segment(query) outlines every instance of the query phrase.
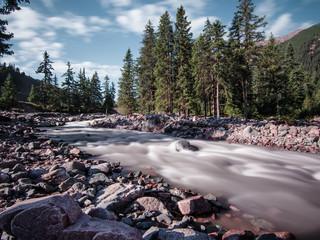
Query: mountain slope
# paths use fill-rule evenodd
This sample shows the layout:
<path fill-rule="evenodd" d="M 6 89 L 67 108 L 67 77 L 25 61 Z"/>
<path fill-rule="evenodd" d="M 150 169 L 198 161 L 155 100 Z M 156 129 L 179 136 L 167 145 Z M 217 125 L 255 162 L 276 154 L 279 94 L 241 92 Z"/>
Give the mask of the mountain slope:
<path fill-rule="evenodd" d="M 36 86 L 40 86 L 40 81 L 26 75 L 25 74 L 24 72 L 20 72 L 19 69 L 14 67 L 10 65 L 6 67 L 6 66 L 1 65 L 0 68 L 0 86 L 2 86 L 9 73 L 11 74 L 13 82 L 16 88 L 17 92 L 16 99 L 22 101 L 27 101 L 31 88 L 32 85 Z M 0 97 L 1 95 L 1 87 L 0 89 Z"/>
<path fill-rule="evenodd" d="M 295 55 L 297 59 L 303 66 L 306 71 L 311 72 L 315 71 L 319 73 L 320 69 L 320 23 L 311 27 L 300 32 L 290 39 L 284 42 L 280 45 L 282 50 L 285 52 L 287 50 L 289 43 L 292 43 L 295 50 Z"/>

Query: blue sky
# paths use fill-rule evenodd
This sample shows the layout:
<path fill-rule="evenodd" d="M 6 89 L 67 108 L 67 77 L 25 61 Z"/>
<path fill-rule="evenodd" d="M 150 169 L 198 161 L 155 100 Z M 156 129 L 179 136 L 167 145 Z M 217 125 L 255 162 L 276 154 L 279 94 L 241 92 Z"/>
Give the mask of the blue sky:
<path fill-rule="evenodd" d="M 74 71 L 78 73 L 80 68 L 85 67 L 87 76 L 91 77 L 93 73 L 97 70 L 101 81 L 107 74 L 115 84 L 121 75 L 120 69 L 123 65 L 122 61 L 128 48 L 132 50 L 134 58 L 138 57 L 142 33 L 149 19 L 156 28 L 159 23 L 159 18 L 167 9 L 171 16 L 171 20 L 175 21 L 176 10 L 182 4 L 186 10 L 189 19 L 192 23 L 192 30 L 195 38 L 199 35 L 207 18 L 212 20 L 219 19 L 228 28 L 238 5 L 238 0 L 89 0 L 30 0 L 31 4 L 23 4 L 22 10 L 8 16 L 9 23 L 8 30 L 16 35 L 11 42 L 15 45 L 11 49 L 16 53 L 12 56 L 6 56 L 0 61 L 14 64 L 27 74 L 39 79 L 44 76 L 34 73 L 42 59 L 42 54 L 46 49 L 53 63 L 54 71 L 60 83 L 64 80 L 61 76 L 66 70 L 66 64 L 69 60 Z M 309 27 L 320 22 L 319 16 L 320 0 L 253 0 L 256 7 L 255 13 L 261 16 L 265 15 L 268 24 L 265 30 L 267 37 L 271 32 L 276 36 L 283 36 L 297 29 Z"/>

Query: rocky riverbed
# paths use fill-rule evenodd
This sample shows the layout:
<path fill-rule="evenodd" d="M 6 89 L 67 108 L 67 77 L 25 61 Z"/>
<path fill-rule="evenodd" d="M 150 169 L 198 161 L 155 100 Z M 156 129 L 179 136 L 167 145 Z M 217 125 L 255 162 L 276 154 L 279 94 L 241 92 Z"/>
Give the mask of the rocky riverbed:
<path fill-rule="evenodd" d="M 140 171 L 126 173 L 119 164 L 103 161 L 81 151 L 77 148 L 40 135 L 38 127 L 45 127 L 62 125 L 67 121 L 101 119 L 92 122 L 92 126 L 99 126 L 130 129 L 153 132 L 159 132 L 187 138 L 222 139 L 230 140 L 232 136 L 240 136 L 236 139 L 245 139 L 253 145 L 258 136 L 256 132 L 262 133 L 261 128 L 269 129 L 271 135 L 272 125 L 277 126 L 277 138 L 281 138 L 278 133 L 282 132 L 284 125 L 271 123 L 262 124 L 252 122 L 246 124 L 236 119 L 225 119 L 218 123 L 208 119 L 189 120 L 174 117 L 154 115 L 136 115 L 129 118 L 116 115 L 86 115 L 74 116 L 48 113 L 38 114 L 2 113 L 0 115 L 0 217 L 1 239 L 197 239 L 258 239 L 295 239 L 293 234 L 286 232 L 272 232 L 272 229 L 238 230 L 214 224 L 215 220 L 224 214 L 232 218 L 239 214 L 238 208 L 223 203 L 213 194 L 202 196 L 192 191 L 172 187 L 162 178 L 150 175 L 144 175 Z M 319 154 L 319 126 L 296 126 L 298 135 L 305 139 L 314 137 L 311 144 L 303 140 L 304 145 L 290 150 L 311 151 L 313 146 Z M 187 148 L 197 150 L 183 141 L 179 148 Z M 283 138 L 289 139 L 290 126 Z M 236 132 L 235 128 L 243 130 Z"/>
<path fill-rule="evenodd" d="M 279 121 L 273 120 L 266 120 L 262 121 L 252 120 L 244 121 L 244 120 L 231 117 L 218 119 L 214 118 L 186 118 L 185 116 L 167 115 L 166 116 L 154 114 L 146 115 L 139 115 L 138 114 L 128 117 L 117 115 L 109 115 L 101 119 L 93 121 L 91 126 L 96 127 L 100 127 L 124 129 L 168 134 L 177 137 L 191 139 L 198 139 L 220 141 L 222 140 L 235 143 L 264 146 L 280 149 L 320 154 L 320 118 L 315 118 L 309 121 L 301 121 L 294 125 L 289 125 Z"/>

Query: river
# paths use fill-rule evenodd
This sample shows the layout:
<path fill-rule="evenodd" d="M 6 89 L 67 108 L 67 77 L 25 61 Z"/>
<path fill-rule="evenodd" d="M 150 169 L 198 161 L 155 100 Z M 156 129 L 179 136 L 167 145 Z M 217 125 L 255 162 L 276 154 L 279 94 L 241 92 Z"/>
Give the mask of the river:
<path fill-rule="evenodd" d="M 87 126 L 87 122 L 72 122 L 60 127 L 51 128 L 47 134 L 74 145 L 87 152 L 98 156 L 111 162 L 120 162 L 123 167 L 129 170 L 151 170 L 165 178 L 168 183 L 204 194 L 212 193 L 219 197 L 227 199 L 228 202 L 241 210 L 249 220 L 254 218 L 263 225 L 269 225 L 276 230 L 293 232 L 301 240 L 313 240 L 320 239 L 320 156 L 287 151 L 280 151 L 269 148 L 219 142 L 196 140 L 188 140 L 200 150 L 195 152 L 189 151 L 176 152 L 175 144 L 179 139 L 165 135 L 132 131 L 101 128 L 92 128 Z"/>

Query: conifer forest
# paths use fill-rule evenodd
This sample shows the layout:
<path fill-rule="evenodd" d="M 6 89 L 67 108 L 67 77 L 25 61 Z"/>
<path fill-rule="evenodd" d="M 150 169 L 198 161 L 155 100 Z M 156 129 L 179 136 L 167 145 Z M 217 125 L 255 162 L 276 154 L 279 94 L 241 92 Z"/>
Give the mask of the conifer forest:
<path fill-rule="evenodd" d="M 219 19 L 212 22 L 207 19 L 200 35 L 195 38 L 191 30 L 191 23 L 183 6 L 179 7 L 174 18 L 167 11 L 163 13 L 158 23 L 147 22 L 142 37 L 139 55 L 135 59 L 130 48 L 124 53 L 123 65 L 117 88 L 107 75 L 101 80 L 97 73 L 87 77 L 85 67 L 75 74 L 70 62 L 66 63 L 66 72 L 61 76 L 64 82 L 59 86 L 48 51 L 43 52 L 43 60 L 35 70 L 42 78 L 39 84 L 33 84 L 28 97 L 30 102 L 47 110 L 78 113 L 87 112 L 99 112 L 112 113 L 115 109 L 123 114 L 142 113 L 178 114 L 221 117 L 226 116 L 233 116 L 247 118 L 263 118 L 271 116 L 280 119 L 288 119 L 305 118 L 316 115 L 320 112 L 320 88 L 319 59 L 304 65 L 301 49 L 296 49 L 293 43 L 279 44 L 271 34 L 270 39 L 265 39 L 264 29 L 267 24 L 265 17 L 256 15 L 254 3 L 250 0 L 240 0 L 229 29 Z M 11 76 L 17 70 L 3 63 L 0 73 L 4 80 L 1 89 L 1 109 L 11 109 L 16 103 L 14 97 L 16 92 Z M 2 55 L 11 53 L 8 47 Z M 305 49 L 311 48 L 308 42 Z"/>

